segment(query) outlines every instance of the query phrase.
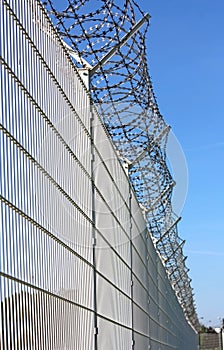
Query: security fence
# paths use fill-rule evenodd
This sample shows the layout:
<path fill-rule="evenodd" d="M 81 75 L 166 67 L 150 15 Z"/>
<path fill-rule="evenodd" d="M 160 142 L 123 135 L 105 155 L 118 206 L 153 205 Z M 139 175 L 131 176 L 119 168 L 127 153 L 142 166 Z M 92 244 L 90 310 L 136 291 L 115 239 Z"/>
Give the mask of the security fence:
<path fill-rule="evenodd" d="M 112 142 L 107 130 L 91 100 L 90 94 L 42 5 L 36 0 L 1 0 L 0 20 L 1 92 L 0 166 L 1 192 L 0 272 L 1 291 L 0 348 L 6 350 L 43 349 L 141 349 L 162 350 L 173 349 L 197 349 L 197 335 L 194 328 L 187 319 L 167 272 L 164 262 L 158 253 L 148 231 L 148 225 L 139 206 L 139 199 L 129 179 L 131 173 L 123 165 Z"/>
<path fill-rule="evenodd" d="M 221 350 L 223 349 L 222 338 L 222 332 L 218 333 L 217 334 L 214 330 L 213 332 L 201 333 L 199 335 L 199 349 L 202 350 Z"/>

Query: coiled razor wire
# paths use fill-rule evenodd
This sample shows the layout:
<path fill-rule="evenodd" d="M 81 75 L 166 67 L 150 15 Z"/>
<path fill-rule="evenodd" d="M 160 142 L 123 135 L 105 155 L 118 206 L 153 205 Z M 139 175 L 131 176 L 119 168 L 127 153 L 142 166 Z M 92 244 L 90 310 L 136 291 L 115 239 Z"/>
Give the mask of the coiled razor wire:
<path fill-rule="evenodd" d="M 171 199 L 173 186 L 175 185 L 166 163 L 166 144 L 170 128 L 165 122 L 159 110 L 149 74 L 147 62 L 145 39 L 149 23 L 149 19 L 134 0 L 62 0 L 60 5 L 53 0 L 43 2 L 61 38 L 73 51 L 76 55 L 76 66 L 83 69 L 87 68 L 91 77 L 89 85 L 93 101 L 98 107 L 99 112 L 119 153 L 119 157 L 128 168 L 128 174 L 143 212 L 146 219 L 148 230 L 163 261 L 167 270 L 169 278 L 187 318 L 194 328 L 198 329 L 199 323 L 194 304 L 191 282 L 185 262 L 186 258 L 183 253 L 184 242 L 178 235 L 177 224 L 179 220 L 172 211 Z M 123 39 L 142 18 L 146 18 L 145 23 L 131 36 L 124 43 Z M 106 62 L 102 61 L 114 47 L 114 53 Z"/>

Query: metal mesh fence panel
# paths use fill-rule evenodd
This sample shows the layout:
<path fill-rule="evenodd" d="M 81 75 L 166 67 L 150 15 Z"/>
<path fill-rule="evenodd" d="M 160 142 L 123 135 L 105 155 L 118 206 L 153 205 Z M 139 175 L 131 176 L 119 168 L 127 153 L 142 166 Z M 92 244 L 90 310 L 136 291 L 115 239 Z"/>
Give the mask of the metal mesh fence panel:
<path fill-rule="evenodd" d="M 36 0 L 2 0 L 0 13 L 1 39 L 0 49 L 1 63 L 0 84 L 1 88 L 0 169 L 1 230 L 0 235 L 0 328 L 0 348 L 5 350 L 46 349 L 156 349 L 196 349 L 196 333 L 188 322 L 170 281 L 165 267 L 148 232 L 148 226 L 139 205 L 139 199 L 132 185 L 106 128 L 91 100 L 90 94 L 42 5 Z"/>

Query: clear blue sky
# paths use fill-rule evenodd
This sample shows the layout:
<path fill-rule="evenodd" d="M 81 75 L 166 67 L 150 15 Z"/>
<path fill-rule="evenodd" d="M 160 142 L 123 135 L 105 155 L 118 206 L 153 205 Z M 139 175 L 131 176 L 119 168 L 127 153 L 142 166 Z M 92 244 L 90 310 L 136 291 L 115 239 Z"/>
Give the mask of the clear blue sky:
<path fill-rule="evenodd" d="M 183 220 L 179 225 L 179 233 L 182 238 L 186 239 L 185 252 L 188 256 L 187 265 L 190 269 L 189 275 L 192 279 L 198 315 L 206 325 L 220 326 L 219 316 L 224 318 L 224 208 L 223 200 L 224 192 L 224 98 L 223 94 L 224 78 L 224 0 L 136 0 L 145 12 L 149 12 L 152 18 L 148 34 L 147 49 L 149 57 L 149 67 L 155 92 L 160 110 L 168 124 L 172 126 L 173 132 L 179 141 L 185 155 L 188 169 L 188 191 L 184 207 L 181 214 Z M 180 190 L 181 186 L 186 187 L 186 179 L 179 176 L 178 181 Z M 186 175 L 185 168 L 182 173 Z M 182 161 L 179 166 L 183 165 Z"/>
<path fill-rule="evenodd" d="M 141 7 L 152 15 L 148 38 L 148 43 L 149 66 L 155 92 L 161 112 L 181 144 L 187 161 L 188 173 L 188 192 L 184 207 L 181 214 L 183 220 L 179 225 L 179 235 L 186 240 L 185 253 L 188 257 L 186 264 L 190 269 L 189 275 L 192 279 L 198 316 L 203 318 L 205 324 L 214 326 L 220 324 L 218 317 L 224 317 L 224 170 L 224 54 L 224 0 L 192 0 L 188 1 L 170 0 L 139 0 Z"/>

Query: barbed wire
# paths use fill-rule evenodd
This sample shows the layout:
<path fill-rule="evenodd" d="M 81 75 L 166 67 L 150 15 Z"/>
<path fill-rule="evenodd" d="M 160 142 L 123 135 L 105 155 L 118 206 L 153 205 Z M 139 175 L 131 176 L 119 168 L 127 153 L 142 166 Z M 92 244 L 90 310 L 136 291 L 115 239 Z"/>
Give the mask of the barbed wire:
<path fill-rule="evenodd" d="M 166 162 L 166 148 L 168 135 L 170 130 L 160 113 L 150 77 L 148 68 L 145 39 L 149 23 L 149 18 L 127 41 L 123 42 L 124 36 L 128 34 L 136 24 L 145 15 L 135 0 L 70 0 L 64 1 L 59 5 L 53 0 L 46 0 L 44 4 L 60 36 L 72 49 L 77 54 L 76 66 L 83 69 L 92 66 L 97 68 L 91 76 L 90 85 L 91 96 L 116 147 L 123 162 L 129 165 L 129 177 L 145 216 L 149 232 L 167 270 L 169 278 L 187 318 L 194 327 L 198 329 L 199 323 L 195 307 L 191 283 L 185 263 L 186 259 L 183 252 L 184 239 L 179 238 L 177 224 L 179 220 L 172 210 L 171 196 L 175 183 L 171 175 Z M 101 60 L 115 47 L 116 51 L 103 65 Z"/>

